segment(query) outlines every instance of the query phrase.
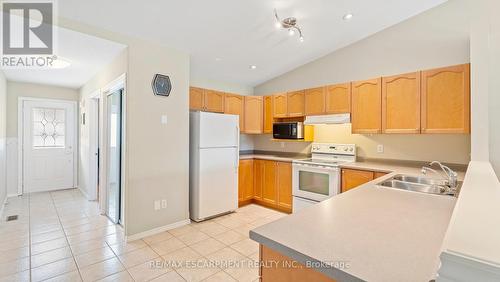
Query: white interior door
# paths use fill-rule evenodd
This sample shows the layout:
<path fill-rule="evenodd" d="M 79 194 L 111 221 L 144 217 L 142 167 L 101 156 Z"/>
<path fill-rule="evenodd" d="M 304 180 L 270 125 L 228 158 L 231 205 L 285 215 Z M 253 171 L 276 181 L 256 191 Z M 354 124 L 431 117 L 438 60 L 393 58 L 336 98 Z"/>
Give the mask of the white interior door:
<path fill-rule="evenodd" d="M 76 114 L 75 103 L 62 101 L 33 101 L 23 101 L 23 187 L 24 192 L 36 192 L 72 188 L 76 187 L 76 165 L 75 161 L 76 137 Z"/>

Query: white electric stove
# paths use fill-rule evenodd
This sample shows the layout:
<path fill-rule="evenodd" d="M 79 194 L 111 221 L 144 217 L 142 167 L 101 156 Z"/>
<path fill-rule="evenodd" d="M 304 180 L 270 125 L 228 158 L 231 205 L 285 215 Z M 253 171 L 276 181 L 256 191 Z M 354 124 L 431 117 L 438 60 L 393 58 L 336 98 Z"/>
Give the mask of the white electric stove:
<path fill-rule="evenodd" d="M 318 143 L 313 143 L 311 150 L 312 157 L 308 159 L 294 160 L 293 165 L 292 188 L 293 186 L 293 213 L 299 210 L 334 196 L 340 193 L 340 174 L 339 163 L 346 162 L 356 162 L 356 146 L 353 144 L 340 144 Z"/>

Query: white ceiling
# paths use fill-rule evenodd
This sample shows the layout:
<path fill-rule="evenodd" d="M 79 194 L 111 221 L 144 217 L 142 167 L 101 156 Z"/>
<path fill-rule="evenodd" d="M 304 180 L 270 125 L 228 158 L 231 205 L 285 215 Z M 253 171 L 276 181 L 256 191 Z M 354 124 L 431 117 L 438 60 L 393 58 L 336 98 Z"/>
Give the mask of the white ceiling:
<path fill-rule="evenodd" d="M 191 55 L 191 75 L 195 78 L 222 81 L 254 86 L 395 24 L 442 3 L 447 0 L 260 0 L 151 0 L 145 1 L 123 0 L 65 0 L 59 2 L 60 16 L 128 35 L 158 41 L 165 45 L 188 51 Z M 273 11 L 276 7 L 281 18 L 295 16 L 303 30 L 305 42 L 301 44 L 296 37 L 289 37 L 285 31 L 276 29 Z M 343 15 L 349 12 L 355 16 L 348 22 L 342 20 Z M 257 70 L 250 70 L 248 65 L 257 65 Z"/>
<path fill-rule="evenodd" d="M 80 87 L 88 81 L 100 70 L 114 59 L 127 46 L 85 34 L 62 28 L 56 28 L 57 40 L 56 55 L 63 58 L 72 64 L 68 67 L 61 69 L 4 69 L 2 70 L 8 80 L 14 81 L 45 84 L 67 87 L 76 89 Z"/>

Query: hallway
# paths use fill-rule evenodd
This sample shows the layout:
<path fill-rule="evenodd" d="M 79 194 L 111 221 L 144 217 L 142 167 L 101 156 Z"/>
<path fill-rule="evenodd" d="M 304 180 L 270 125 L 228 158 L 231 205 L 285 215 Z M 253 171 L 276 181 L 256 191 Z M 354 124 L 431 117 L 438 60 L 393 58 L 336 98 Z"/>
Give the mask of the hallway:
<path fill-rule="evenodd" d="M 0 222 L 0 281 L 99 281 L 165 281 L 255 281 L 258 277 L 258 269 L 254 264 L 258 259 L 258 244 L 248 239 L 248 230 L 282 217 L 281 213 L 258 206 L 252 205 L 241 208 L 235 213 L 201 223 L 195 223 L 136 241 L 125 243 L 122 229 L 103 216 L 99 215 L 97 203 L 87 201 L 78 189 L 30 194 L 14 198 L 10 198 L 3 214 L 3 219 L 10 215 L 19 215 L 18 221 Z M 239 264 L 230 265 L 231 261 Z"/>

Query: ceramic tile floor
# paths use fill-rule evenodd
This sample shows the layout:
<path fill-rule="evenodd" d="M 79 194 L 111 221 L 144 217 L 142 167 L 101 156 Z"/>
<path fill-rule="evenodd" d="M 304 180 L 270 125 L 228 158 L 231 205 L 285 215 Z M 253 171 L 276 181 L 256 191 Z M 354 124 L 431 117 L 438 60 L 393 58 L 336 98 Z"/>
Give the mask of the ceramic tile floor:
<path fill-rule="evenodd" d="M 258 244 L 248 238 L 249 230 L 284 216 L 284 214 L 256 205 L 250 205 L 240 208 L 234 213 L 200 223 L 194 223 L 136 241 L 125 242 L 122 229 L 111 222 L 104 216 L 99 215 L 97 203 L 87 201 L 77 189 L 52 192 L 38 193 L 8 199 L 0 224 L 0 281 L 253 281 L 258 280 Z M 5 216 L 18 214 L 20 219 L 6 223 Z"/>

